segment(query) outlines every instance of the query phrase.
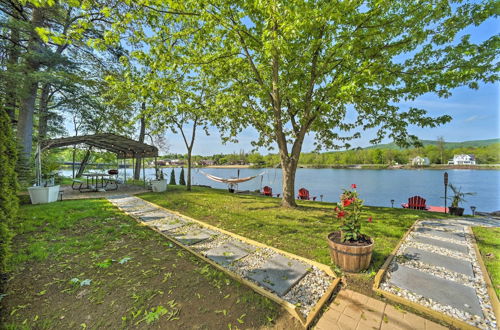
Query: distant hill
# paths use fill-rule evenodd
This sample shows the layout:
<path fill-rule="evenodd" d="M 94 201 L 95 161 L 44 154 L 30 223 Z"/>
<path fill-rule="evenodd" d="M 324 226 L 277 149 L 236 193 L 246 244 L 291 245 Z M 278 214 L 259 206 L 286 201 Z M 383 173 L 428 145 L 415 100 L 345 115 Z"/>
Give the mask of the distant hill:
<path fill-rule="evenodd" d="M 478 147 L 487 146 L 496 143 L 500 143 L 500 137 L 495 139 L 482 140 L 478 140 L 459 142 L 445 142 L 445 149 L 452 149 L 462 147 Z M 390 143 L 388 144 L 381 144 L 367 147 L 362 149 L 403 149 L 394 143 Z M 437 145 L 439 141 L 429 140 L 420 140 L 424 146 L 429 145 Z"/>

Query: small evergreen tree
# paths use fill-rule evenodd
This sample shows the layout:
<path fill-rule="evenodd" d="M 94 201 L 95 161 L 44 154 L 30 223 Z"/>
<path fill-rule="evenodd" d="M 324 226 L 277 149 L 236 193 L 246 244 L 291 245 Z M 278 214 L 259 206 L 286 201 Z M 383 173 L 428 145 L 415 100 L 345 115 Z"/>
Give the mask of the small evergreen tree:
<path fill-rule="evenodd" d="M 181 169 L 179 181 L 179 184 L 182 185 L 186 185 L 184 172 L 184 168 L 182 166 Z"/>
<path fill-rule="evenodd" d="M 176 182 L 174 169 L 173 167 L 171 172 L 169 185 L 176 185 Z"/>
<path fill-rule="evenodd" d="M 17 186 L 17 176 L 15 170 L 17 159 L 17 150 L 16 141 L 13 134 L 9 117 L 4 109 L 0 107 L 0 198 L 0 274 L 6 272 L 7 268 L 7 262 L 10 252 L 10 247 L 12 235 L 10 231 L 10 225 L 17 215 L 18 207 L 18 199 L 16 194 Z"/>

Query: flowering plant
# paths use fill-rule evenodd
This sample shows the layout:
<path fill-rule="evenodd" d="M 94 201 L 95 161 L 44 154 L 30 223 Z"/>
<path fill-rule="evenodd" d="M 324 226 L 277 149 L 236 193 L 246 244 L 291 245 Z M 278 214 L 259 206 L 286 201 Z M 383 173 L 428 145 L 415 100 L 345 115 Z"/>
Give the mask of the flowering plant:
<path fill-rule="evenodd" d="M 342 225 L 340 226 L 341 232 L 341 242 L 352 241 L 350 242 L 357 241 L 366 240 L 365 235 L 361 234 L 361 212 L 364 201 L 359 198 L 356 189 L 356 184 L 351 185 L 352 190 L 343 189 L 344 191 L 340 197 L 340 202 L 338 202 L 335 209 L 337 217 L 343 221 Z M 370 216 L 367 221 L 372 223 L 372 219 Z"/>

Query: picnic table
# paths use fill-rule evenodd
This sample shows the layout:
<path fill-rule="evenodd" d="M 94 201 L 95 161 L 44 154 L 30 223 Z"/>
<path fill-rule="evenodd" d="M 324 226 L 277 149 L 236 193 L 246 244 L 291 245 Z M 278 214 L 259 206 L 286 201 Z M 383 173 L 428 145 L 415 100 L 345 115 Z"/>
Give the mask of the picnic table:
<path fill-rule="evenodd" d="M 83 173 L 82 176 L 86 177 L 86 189 L 97 192 L 100 189 L 104 189 L 107 185 L 108 181 L 107 179 L 111 176 L 107 173 Z M 100 178 L 100 183 L 99 181 Z"/>

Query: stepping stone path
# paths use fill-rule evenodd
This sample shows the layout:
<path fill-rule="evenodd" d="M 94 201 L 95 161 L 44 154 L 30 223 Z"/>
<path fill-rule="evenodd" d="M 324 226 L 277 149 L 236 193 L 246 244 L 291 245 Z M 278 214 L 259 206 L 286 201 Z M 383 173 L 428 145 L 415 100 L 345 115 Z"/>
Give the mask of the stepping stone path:
<path fill-rule="evenodd" d="M 207 229 L 196 222 L 163 209 L 134 196 L 122 195 L 108 197 L 108 200 L 127 214 L 147 225 L 160 231 L 165 235 L 175 240 L 182 245 L 186 246 L 212 260 L 229 271 L 255 283 L 261 287 L 294 305 L 299 306 L 298 311 L 305 319 L 316 304 L 324 295 L 334 279 L 327 273 L 315 266 L 279 253 L 272 249 L 259 247 L 237 239 L 215 229 Z"/>
<path fill-rule="evenodd" d="M 400 246 L 385 275 L 380 285 L 381 289 L 470 324 L 481 329 L 496 329 L 498 323 L 494 315 L 484 279 L 473 245 L 471 226 L 495 226 L 500 227 L 500 222 L 489 219 L 473 219 L 449 219 L 417 222 L 413 229 Z"/>

